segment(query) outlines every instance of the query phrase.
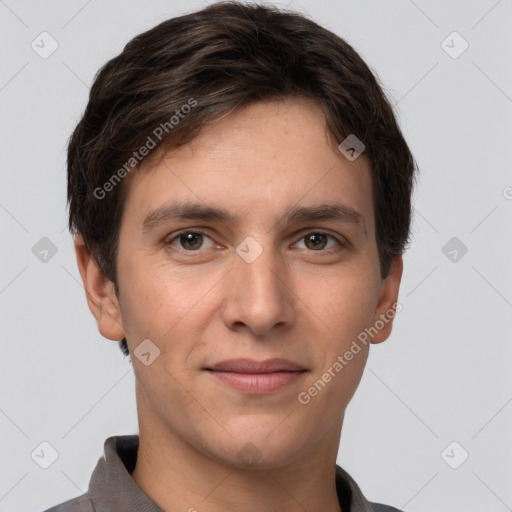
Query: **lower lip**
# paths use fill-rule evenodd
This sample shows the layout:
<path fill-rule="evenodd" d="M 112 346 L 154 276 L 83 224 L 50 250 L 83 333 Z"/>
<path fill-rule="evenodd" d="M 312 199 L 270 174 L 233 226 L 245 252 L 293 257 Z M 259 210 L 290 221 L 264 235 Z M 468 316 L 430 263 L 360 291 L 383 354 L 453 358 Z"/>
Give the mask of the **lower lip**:
<path fill-rule="evenodd" d="M 269 373 L 252 374 L 244 373 L 221 371 L 217 371 L 209 370 L 209 372 L 224 383 L 233 388 L 244 393 L 256 395 L 269 393 L 277 391 L 297 381 L 302 375 L 304 371 L 285 371 Z"/>

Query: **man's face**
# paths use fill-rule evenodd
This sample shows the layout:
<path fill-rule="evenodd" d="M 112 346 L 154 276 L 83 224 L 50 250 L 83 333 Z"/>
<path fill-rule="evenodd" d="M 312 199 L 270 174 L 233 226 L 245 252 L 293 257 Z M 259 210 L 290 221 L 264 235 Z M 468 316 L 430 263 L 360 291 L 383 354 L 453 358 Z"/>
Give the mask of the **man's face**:
<path fill-rule="evenodd" d="M 117 261 L 120 317 L 131 354 L 143 340 L 149 339 L 161 352 L 148 366 L 132 356 L 136 378 L 140 431 L 186 442 L 208 456 L 235 466 L 256 462 L 259 467 L 278 467 L 304 456 L 320 442 L 337 443 L 344 412 L 359 383 L 368 354 L 369 344 L 360 344 L 360 351 L 333 373 L 332 368 L 365 328 L 370 327 L 396 300 L 401 270 L 382 282 L 376 243 L 370 172 L 364 155 L 351 162 L 328 143 L 323 114 L 319 106 L 306 100 L 289 99 L 284 102 L 257 103 L 229 115 L 204 130 L 198 138 L 167 155 L 160 163 L 147 164 L 133 177 L 122 220 Z M 303 371 L 251 376 L 211 370 L 217 363 L 241 358 L 259 362 L 277 357 L 294 363 Z M 226 210 L 232 219 L 187 218 L 150 214 L 179 202 Z M 287 219 L 287 211 L 330 205 L 353 210 L 360 215 L 331 218 L 294 217 Z M 313 393 L 307 392 L 331 367 L 331 379 Z M 383 342 L 388 332 L 373 340 Z"/>

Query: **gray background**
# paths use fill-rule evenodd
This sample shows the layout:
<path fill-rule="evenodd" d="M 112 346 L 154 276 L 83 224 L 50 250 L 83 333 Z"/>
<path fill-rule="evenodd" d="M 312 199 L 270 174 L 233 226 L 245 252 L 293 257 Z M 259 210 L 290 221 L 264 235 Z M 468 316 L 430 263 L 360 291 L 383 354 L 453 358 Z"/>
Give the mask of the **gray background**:
<path fill-rule="evenodd" d="M 500 512 L 512 509 L 512 393 L 511 362 L 512 272 L 512 177 L 510 157 L 512 134 L 512 1 L 371 0 L 361 1 L 295 0 L 289 4 L 350 41 L 379 76 L 394 104 L 406 137 L 422 171 L 414 199 L 413 243 L 406 256 L 400 298 L 403 305 L 389 341 L 371 348 L 369 361 L 358 391 L 348 409 L 337 461 L 354 476 L 368 498 L 391 504 L 409 512 L 450 511 Z M 108 435 L 137 433 L 133 372 L 115 343 L 102 338 L 87 307 L 66 225 L 65 192 L 65 145 L 84 107 L 95 72 L 136 34 L 169 17 L 202 7 L 202 1 L 26 1 L 0 0 L 0 173 L 0 222 L 3 248 L 0 269 L 0 309 L 2 332 L 0 370 L 0 511 L 39 511 L 83 493 Z M 59 457 L 48 469 L 42 469 L 30 455 L 44 440 L 54 447 Z M 469 43 L 469 48 L 455 59 L 448 55 L 441 43 L 455 30 Z M 59 43 L 56 51 L 44 60 L 30 45 L 45 30 Z M 58 250 L 41 261 L 40 246 L 33 247 L 46 236 Z M 458 54 L 464 42 L 452 36 L 443 45 Z M 449 466 L 459 464 L 464 449 L 470 456 L 457 470 Z M 455 236 L 459 245 L 442 249 Z"/>

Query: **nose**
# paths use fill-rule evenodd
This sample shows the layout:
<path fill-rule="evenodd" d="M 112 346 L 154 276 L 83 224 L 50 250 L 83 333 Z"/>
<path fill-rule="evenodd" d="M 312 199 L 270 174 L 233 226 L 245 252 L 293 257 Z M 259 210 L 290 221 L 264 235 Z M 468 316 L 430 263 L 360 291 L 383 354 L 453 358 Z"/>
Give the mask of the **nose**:
<path fill-rule="evenodd" d="M 260 336 L 269 335 L 272 331 L 281 330 L 291 326 L 295 319 L 296 313 L 295 306 L 297 299 L 290 276 L 290 269 L 286 267 L 286 263 L 278 252 L 260 244 L 262 251 L 255 260 L 245 259 L 236 252 L 233 265 L 225 283 L 225 295 L 221 310 L 224 323 L 229 329 L 234 330 L 248 329 L 255 335 Z"/>

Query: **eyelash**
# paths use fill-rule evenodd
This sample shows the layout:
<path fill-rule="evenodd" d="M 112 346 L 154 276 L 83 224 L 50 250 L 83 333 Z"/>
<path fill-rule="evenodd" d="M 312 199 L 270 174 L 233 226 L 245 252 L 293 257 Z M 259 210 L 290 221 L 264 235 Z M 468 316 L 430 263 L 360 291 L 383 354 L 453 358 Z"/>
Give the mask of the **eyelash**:
<path fill-rule="evenodd" d="M 337 237 L 328 232 L 321 230 L 311 230 L 303 232 L 302 236 L 298 237 L 301 242 L 307 235 L 312 234 L 324 235 L 336 241 L 339 247 L 337 248 L 324 249 L 316 251 L 305 249 L 312 253 L 316 252 L 321 253 L 332 253 L 333 249 L 336 251 L 347 247 L 347 243 L 344 242 Z M 173 235 L 172 238 L 164 240 L 164 246 L 172 246 L 174 241 L 179 239 L 181 235 L 190 233 L 202 235 L 212 239 L 207 232 L 200 229 L 186 229 L 178 232 Z M 181 248 L 176 248 L 181 252 L 191 256 L 203 252 L 205 249 L 189 250 Z"/>

